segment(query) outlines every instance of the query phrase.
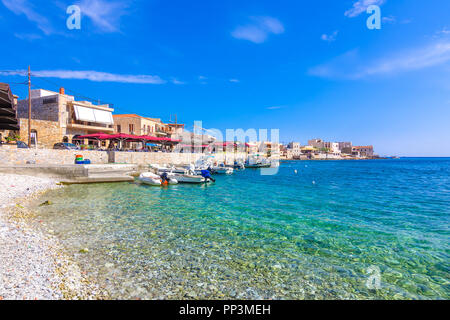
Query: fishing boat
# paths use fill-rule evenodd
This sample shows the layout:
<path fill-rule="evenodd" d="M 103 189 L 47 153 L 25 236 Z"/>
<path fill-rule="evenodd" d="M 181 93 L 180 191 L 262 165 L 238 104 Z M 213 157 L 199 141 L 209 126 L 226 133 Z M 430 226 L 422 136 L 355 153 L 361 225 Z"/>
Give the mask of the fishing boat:
<path fill-rule="evenodd" d="M 158 186 L 164 185 L 163 180 L 160 176 L 151 172 L 145 172 L 147 173 L 142 173 L 138 178 L 140 182 L 147 185 Z M 178 184 L 178 181 L 172 177 L 169 177 L 169 181 L 168 179 L 167 184 L 172 184 L 170 185 Z"/>

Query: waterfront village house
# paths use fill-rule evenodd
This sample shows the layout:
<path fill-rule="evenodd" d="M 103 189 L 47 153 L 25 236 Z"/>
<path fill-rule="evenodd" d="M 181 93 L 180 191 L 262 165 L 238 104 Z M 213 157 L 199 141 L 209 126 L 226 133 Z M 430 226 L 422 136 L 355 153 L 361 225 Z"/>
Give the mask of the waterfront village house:
<path fill-rule="evenodd" d="M 306 156 L 307 159 L 311 159 L 313 156 L 317 151 L 318 150 L 314 147 L 309 145 L 307 146 L 301 147 L 301 151 L 302 155 Z"/>
<path fill-rule="evenodd" d="M 351 155 L 352 153 L 352 142 L 339 142 L 339 150 L 340 150 L 342 154 L 347 154 Z"/>
<path fill-rule="evenodd" d="M 355 146 L 351 149 L 353 150 L 352 153 L 353 155 L 359 157 L 363 157 L 372 158 L 374 155 L 374 151 L 373 146 Z"/>
<path fill-rule="evenodd" d="M 266 156 L 271 157 L 279 157 L 280 155 L 280 143 L 268 141 L 260 141 L 262 142 L 257 142 L 258 148 L 258 153 L 264 153 Z"/>
<path fill-rule="evenodd" d="M 171 137 L 178 134 L 182 133 L 184 128 L 184 124 L 166 124 L 161 121 L 161 119 L 144 117 L 134 114 L 116 114 L 113 115 L 115 126 L 115 132 L 120 133 L 136 135 L 148 135 L 158 137 Z"/>
<path fill-rule="evenodd" d="M 294 158 L 292 149 L 288 148 L 286 148 L 285 154 L 285 158 L 289 160 L 289 159 L 293 159 Z"/>
<path fill-rule="evenodd" d="M 70 142 L 80 144 L 96 144 L 96 141 L 84 139 L 79 139 L 78 136 L 96 133 L 114 133 L 112 112 L 115 111 L 107 105 L 95 105 L 87 101 L 75 101 L 75 97 L 65 94 L 64 88 L 61 88 L 59 93 L 46 90 L 38 89 L 31 91 L 31 141 L 32 145 L 42 148 L 52 148 L 55 143 L 62 142 Z M 28 99 L 18 101 L 17 110 L 20 126 L 20 135 L 23 139 L 28 136 Z"/>
<path fill-rule="evenodd" d="M 297 158 L 299 158 L 301 155 L 301 144 L 298 142 L 290 142 L 288 145 L 288 149 L 289 149 L 292 155 L 292 157 Z"/>
<path fill-rule="evenodd" d="M 326 148 L 330 151 L 328 152 L 336 155 L 339 155 L 341 152 L 339 148 L 339 143 L 333 142 L 324 142 L 324 148 Z"/>
<path fill-rule="evenodd" d="M 321 139 L 313 139 L 308 141 L 308 146 L 311 146 L 317 149 L 321 149 L 325 147 L 325 144 L 323 140 Z"/>

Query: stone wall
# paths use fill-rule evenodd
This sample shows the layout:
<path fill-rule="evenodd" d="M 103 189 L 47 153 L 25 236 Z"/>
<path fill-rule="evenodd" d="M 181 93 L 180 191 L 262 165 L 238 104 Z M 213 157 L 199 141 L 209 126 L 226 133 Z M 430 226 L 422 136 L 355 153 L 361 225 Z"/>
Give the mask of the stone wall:
<path fill-rule="evenodd" d="M 74 164 L 76 154 L 77 155 L 83 155 L 84 159 L 89 159 L 94 163 L 98 163 L 103 164 L 108 163 L 108 153 L 99 151 L 80 151 L 43 149 L 19 149 L 13 146 L 2 145 L 0 148 L 0 165 L 7 165 L 42 164 L 56 164 L 60 165 L 69 164 Z"/>
<path fill-rule="evenodd" d="M 31 99 L 31 118 L 37 120 L 42 120 L 59 122 L 60 110 L 60 101 L 59 96 L 57 93 L 56 95 L 37 98 Z M 17 116 L 20 118 L 28 118 L 28 99 L 18 101 L 17 108 Z"/>
<path fill-rule="evenodd" d="M 52 148 L 55 143 L 62 142 L 62 128 L 60 127 L 58 122 L 52 121 L 39 120 L 31 119 L 31 129 L 36 130 L 37 134 L 37 141 L 39 147 L 48 148 Z M 28 119 L 22 118 L 19 119 L 20 127 L 20 134 L 19 132 L 20 139 L 26 143 L 28 143 Z"/>
<path fill-rule="evenodd" d="M 196 153 L 163 153 L 159 152 L 155 153 L 135 152 L 113 152 L 99 151 L 77 150 L 73 151 L 69 150 L 35 149 L 19 149 L 14 146 L 0 145 L 0 165 L 14 165 L 35 164 L 46 165 L 44 164 L 61 165 L 74 164 L 76 155 L 82 155 L 85 159 L 89 159 L 94 164 L 106 164 L 112 161 L 116 163 L 145 165 L 153 163 L 156 164 L 189 164 L 204 156 L 204 154 Z M 220 162 L 225 161 L 230 164 L 233 163 L 235 158 L 241 159 L 245 159 L 246 153 L 220 153 L 213 156 Z"/>

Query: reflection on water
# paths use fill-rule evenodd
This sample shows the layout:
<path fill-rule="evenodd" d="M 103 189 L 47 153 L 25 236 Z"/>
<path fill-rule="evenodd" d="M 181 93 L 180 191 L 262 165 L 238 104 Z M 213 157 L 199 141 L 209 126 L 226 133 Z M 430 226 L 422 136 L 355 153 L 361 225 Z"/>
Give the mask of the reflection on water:
<path fill-rule="evenodd" d="M 75 185 L 48 192 L 43 199 L 51 199 L 54 205 L 37 208 L 39 217 L 58 237 L 83 268 L 108 290 L 113 298 L 172 299 L 194 298 L 279 299 L 356 299 L 449 298 L 449 246 L 450 161 L 443 159 L 411 159 L 407 160 L 375 161 L 285 162 L 276 176 L 261 176 L 257 170 L 247 170 L 231 176 L 217 176 L 217 183 L 205 186 L 179 185 L 162 188 L 129 183 L 86 185 Z M 379 267 L 381 289 L 369 289 L 366 283 L 370 275 L 370 267 Z M 79 253 L 84 248 L 90 249 L 87 253 Z"/>

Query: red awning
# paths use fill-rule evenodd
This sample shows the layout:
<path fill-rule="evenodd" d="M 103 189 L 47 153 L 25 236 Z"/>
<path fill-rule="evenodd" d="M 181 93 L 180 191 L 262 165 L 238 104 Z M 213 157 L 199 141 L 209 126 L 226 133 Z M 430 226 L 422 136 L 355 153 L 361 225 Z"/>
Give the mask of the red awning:
<path fill-rule="evenodd" d="M 197 147 L 206 148 L 210 146 L 208 145 L 178 145 L 179 147 L 183 147 L 184 149 L 184 147 L 188 148 Z"/>
<path fill-rule="evenodd" d="M 136 139 L 144 140 L 149 141 L 160 141 L 160 138 L 155 137 L 146 135 L 142 135 L 144 136 L 137 136 Z"/>
<path fill-rule="evenodd" d="M 81 139 L 95 139 L 104 140 L 109 139 L 109 138 L 111 135 L 103 133 L 97 133 L 95 134 L 90 134 L 76 137 L 76 138 Z"/>
<path fill-rule="evenodd" d="M 214 145 L 219 146 L 223 146 L 225 147 L 229 145 L 235 145 L 235 143 L 233 142 L 218 142 L 214 143 Z"/>
<path fill-rule="evenodd" d="M 81 139 L 87 138 L 86 139 L 112 140 L 126 140 L 135 142 L 138 141 L 143 141 L 164 142 L 164 141 L 171 142 L 179 142 L 182 140 L 175 140 L 170 138 L 162 137 L 156 137 L 144 135 L 143 136 L 139 136 L 121 133 L 115 134 L 111 134 L 98 133 L 94 134 L 90 134 L 77 137 Z"/>

